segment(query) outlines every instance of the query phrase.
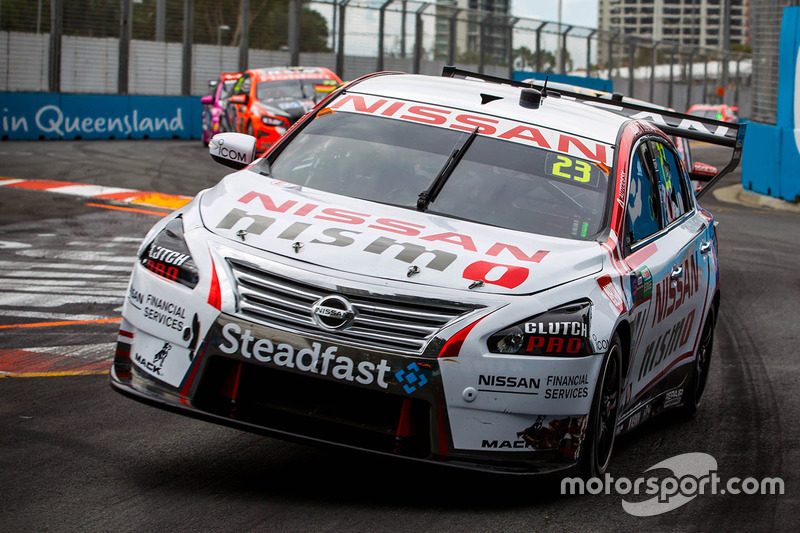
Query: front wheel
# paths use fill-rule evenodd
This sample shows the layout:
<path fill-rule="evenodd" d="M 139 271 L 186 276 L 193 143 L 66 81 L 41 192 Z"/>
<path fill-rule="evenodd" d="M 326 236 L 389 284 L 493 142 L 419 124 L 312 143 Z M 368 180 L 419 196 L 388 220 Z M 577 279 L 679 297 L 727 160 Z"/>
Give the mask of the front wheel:
<path fill-rule="evenodd" d="M 595 392 L 585 440 L 579 464 L 580 473 L 586 478 L 600 476 L 607 470 L 612 454 L 615 437 L 619 404 L 622 371 L 621 367 L 622 355 L 622 347 L 618 334 L 615 333 L 605 357 Z"/>

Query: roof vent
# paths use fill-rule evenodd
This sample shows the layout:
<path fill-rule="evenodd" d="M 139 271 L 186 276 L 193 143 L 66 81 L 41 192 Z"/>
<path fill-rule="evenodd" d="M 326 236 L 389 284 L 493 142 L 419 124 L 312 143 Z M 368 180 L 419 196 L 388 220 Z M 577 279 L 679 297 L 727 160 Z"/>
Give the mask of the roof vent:
<path fill-rule="evenodd" d="M 485 105 L 494 101 L 502 99 L 503 98 L 499 96 L 482 93 L 480 94 L 481 98 L 481 105 Z"/>
<path fill-rule="evenodd" d="M 611 100 L 617 102 L 622 102 L 623 100 L 623 94 L 614 92 L 616 93 L 612 93 Z"/>
<path fill-rule="evenodd" d="M 540 90 L 529 88 L 523 88 L 520 93 L 519 106 L 530 109 L 537 109 L 540 107 L 543 96 Z"/>

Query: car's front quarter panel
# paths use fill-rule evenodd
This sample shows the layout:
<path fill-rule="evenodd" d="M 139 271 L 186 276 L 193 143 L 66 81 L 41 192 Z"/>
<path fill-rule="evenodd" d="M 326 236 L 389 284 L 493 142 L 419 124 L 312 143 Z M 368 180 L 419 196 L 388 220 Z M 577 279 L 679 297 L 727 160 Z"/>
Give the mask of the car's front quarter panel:
<path fill-rule="evenodd" d="M 510 453 L 514 455 L 545 451 L 554 452 L 566 464 L 576 461 L 585 434 L 594 395 L 595 387 L 609 342 L 621 318 L 621 312 L 604 293 L 597 281 L 605 273 L 599 273 L 534 295 L 509 297 L 507 305 L 486 316 L 474 327 L 461 349 L 459 356 L 440 359 L 440 367 L 454 451 Z M 550 356 L 490 353 L 487 340 L 495 333 L 515 324 L 534 321 L 536 316 L 568 303 L 587 299 L 591 301 L 589 334 L 591 355 Z"/>

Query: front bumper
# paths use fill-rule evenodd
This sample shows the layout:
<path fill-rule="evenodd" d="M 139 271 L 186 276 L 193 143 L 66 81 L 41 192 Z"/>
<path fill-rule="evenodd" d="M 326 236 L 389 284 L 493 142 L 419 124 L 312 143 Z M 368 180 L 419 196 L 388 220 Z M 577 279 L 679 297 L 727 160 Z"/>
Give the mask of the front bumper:
<path fill-rule="evenodd" d="M 585 432 L 586 415 L 533 416 L 486 410 L 472 411 L 466 419 L 462 411 L 448 411 L 445 383 L 437 358 L 410 356 L 340 346 L 221 314 L 200 344 L 182 381 L 171 384 L 155 377 L 148 353 L 166 342 L 124 321 L 111 376 L 112 387 L 125 395 L 157 407 L 236 428 L 290 440 L 331 445 L 464 468 L 522 474 L 548 473 L 568 469 L 576 463 Z M 459 449 L 455 447 L 453 424 L 474 424 L 482 449 Z M 165 357 L 183 357 L 188 354 L 176 348 Z M 496 423 L 494 432 L 477 427 Z M 470 428 L 459 427 L 455 433 L 463 433 Z"/>

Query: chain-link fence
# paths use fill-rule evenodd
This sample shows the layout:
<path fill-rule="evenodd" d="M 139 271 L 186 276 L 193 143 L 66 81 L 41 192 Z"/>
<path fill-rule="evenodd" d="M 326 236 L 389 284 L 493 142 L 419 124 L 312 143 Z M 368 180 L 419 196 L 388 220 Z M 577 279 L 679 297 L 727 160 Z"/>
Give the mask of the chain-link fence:
<path fill-rule="evenodd" d="M 798 4 L 798 0 L 751 0 L 752 19 L 751 30 L 753 46 L 753 105 L 751 119 L 761 122 L 774 124 L 776 120 L 777 104 L 778 55 L 783 7 Z"/>
<path fill-rule="evenodd" d="M 724 102 L 739 106 L 742 116 L 751 113 L 751 55 L 683 46 L 665 41 L 656 43 L 595 29 L 511 16 L 507 2 L 495 2 L 495 11 L 465 10 L 452 0 L 129 0 L 0 0 L 0 90 L 140 94 L 202 94 L 221 71 L 239 71 L 249 68 L 303 64 L 330 67 L 347 80 L 377 70 L 394 70 L 437 75 L 446 64 L 506 77 L 518 70 L 561 73 L 613 79 L 615 91 L 682 110 L 695 102 Z"/>

